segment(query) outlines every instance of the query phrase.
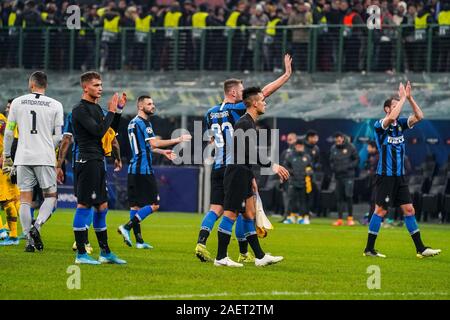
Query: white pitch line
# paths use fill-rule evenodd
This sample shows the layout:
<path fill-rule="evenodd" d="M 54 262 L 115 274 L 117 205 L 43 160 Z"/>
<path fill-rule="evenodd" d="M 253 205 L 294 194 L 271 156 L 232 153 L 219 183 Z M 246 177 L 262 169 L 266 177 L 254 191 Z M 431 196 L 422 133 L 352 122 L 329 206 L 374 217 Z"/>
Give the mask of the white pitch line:
<path fill-rule="evenodd" d="M 333 292 L 314 292 L 306 291 L 300 292 L 278 291 L 273 291 L 269 292 L 254 292 L 232 293 L 225 292 L 221 293 L 197 294 L 185 294 L 163 295 L 130 296 L 128 296 L 121 298 L 106 298 L 113 300 L 150 300 L 179 299 L 202 298 L 224 297 L 237 295 L 242 296 L 337 296 L 342 295 L 355 297 L 388 296 L 402 296 L 406 297 L 411 296 L 450 296 L 450 293 L 446 292 L 369 292 L 365 293 Z"/>

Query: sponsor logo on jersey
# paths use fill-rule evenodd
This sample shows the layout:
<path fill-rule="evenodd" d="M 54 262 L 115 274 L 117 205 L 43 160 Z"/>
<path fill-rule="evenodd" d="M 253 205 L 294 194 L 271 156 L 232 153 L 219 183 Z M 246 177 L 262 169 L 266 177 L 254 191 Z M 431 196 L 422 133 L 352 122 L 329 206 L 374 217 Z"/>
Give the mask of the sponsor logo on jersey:
<path fill-rule="evenodd" d="M 404 136 L 402 135 L 403 136 L 394 137 L 388 136 L 387 142 L 391 144 L 399 144 L 404 143 Z"/>

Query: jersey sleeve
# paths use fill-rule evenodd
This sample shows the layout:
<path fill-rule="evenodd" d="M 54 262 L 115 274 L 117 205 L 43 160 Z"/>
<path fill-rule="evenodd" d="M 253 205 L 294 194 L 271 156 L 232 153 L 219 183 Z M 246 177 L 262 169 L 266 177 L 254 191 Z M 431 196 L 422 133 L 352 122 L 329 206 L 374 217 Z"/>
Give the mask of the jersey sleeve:
<path fill-rule="evenodd" d="M 16 111 L 15 111 L 17 108 L 16 100 L 13 100 L 12 104 L 11 102 L 10 110 L 8 115 L 8 119 L 6 127 L 7 130 L 15 131 L 17 124 L 17 118 Z"/>
<path fill-rule="evenodd" d="M 150 122 L 149 122 L 145 124 L 143 129 L 145 141 L 146 141 L 157 138 L 153 130 L 152 126 Z"/>
<path fill-rule="evenodd" d="M 242 117 L 246 112 L 246 107 L 244 103 L 245 102 L 240 102 L 234 105 L 230 108 L 232 112 L 233 112 L 237 113 L 239 117 Z"/>
<path fill-rule="evenodd" d="M 386 129 L 383 128 L 383 119 L 379 120 L 377 120 L 374 125 L 375 131 L 378 132 L 382 132 L 386 130 Z"/>
<path fill-rule="evenodd" d="M 59 103 L 58 106 L 56 114 L 55 123 L 55 127 L 63 127 L 64 125 L 64 113 L 62 104 Z"/>
<path fill-rule="evenodd" d="M 69 113 L 66 119 L 66 120 L 63 132 L 64 135 L 71 135 L 72 137 L 73 133 L 72 118 L 72 113 Z"/>
<path fill-rule="evenodd" d="M 410 129 L 408 122 L 408 118 L 399 118 L 398 121 L 398 123 L 401 127 L 403 131 L 404 131 L 408 129 Z"/>

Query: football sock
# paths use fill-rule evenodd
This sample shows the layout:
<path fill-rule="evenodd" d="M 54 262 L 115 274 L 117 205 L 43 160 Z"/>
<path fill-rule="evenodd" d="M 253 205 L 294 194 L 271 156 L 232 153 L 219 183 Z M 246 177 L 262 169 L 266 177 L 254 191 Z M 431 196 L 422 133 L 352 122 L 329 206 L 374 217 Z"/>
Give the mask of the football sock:
<path fill-rule="evenodd" d="M 214 226 L 218 218 L 214 211 L 209 211 L 205 216 L 203 220 L 202 219 L 201 229 L 199 232 L 198 241 L 196 242 L 205 245 L 210 233 Z"/>
<path fill-rule="evenodd" d="M 94 211 L 93 224 L 94 229 L 96 234 L 99 245 L 102 251 L 108 254 L 111 252 L 108 245 L 107 231 L 106 222 L 106 217 L 108 210 L 109 209 L 103 209 L 105 210 L 98 211 Z"/>
<path fill-rule="evenodd" d="M 39 214 L 34 224 L 34 225 L 38 231 L 39 231 L 41 227 L 50 217 L 53 212 L 56 205 L 57 199 L 56 197 L 46 197 L 39 210 Z"/>
<path fill-rule="evenodd" d="M 405 224 L 413 240 L 416 247 L 416 252 L 421 252 L 426 249 L 421 239 L 420 231 L 417 224 L 415 216 L 414 215 L 412 216 L 405 216 L 404 218 Z"/>
<path fill-rule="evenodd" d="M 77 249 L 79 254 L 86 254 L 85 246 L 87 239 L 87 228 L 90 223 L 92 209 L 88 208 L 77 208 L 75 214 L 73 223 L 73 227 Z"/>
<path fill-rule="evenodd" d="M 136 240 L 137 243 L 144 243 L 144 241 L 142 237 L 141 231 L 141 227 L 140 223 L 138 223 L 133 225 L 133 230 Z"/>
<path fill-rule="evenodd" d="M 245 236 L 243 221 L 243 219 L 242 215 L 238 215 L 236 222 L 235 233 L 237 239 L 239 244 L 239 250 L 241 254 L 247 254 L 248 250 L 248 242 Z"/>
<path fill-rule="evenodd" d="M 0 215 L 0 229 L 4 229 L 4 225 L 1 217 Z"/>
<path fill-rule="evenodd" d="M 243 222 L 245 235 L 250 246 L 254 252 L 255 256 L 258 260 L 263 258 L 265 254 L 262 249 L 259 242 L 255 227 L 255 223 L 254 220 L 244 219 L 243 218 Z"/>
<path fill-rule="evenodd" d="M 12 238 L 17 238 L 17 217 L 18 213 L 16 208 L 13 202 L 8 202 L 4 207 L 7 216 L 6 217 L 7 223 L 10 231 L 9 232 L 9 237 Z M 0 225 L 0 229 L 2 228 Z"/>
<path fill-rule="evenodd" d="M 375 213 L 374 213 L 370 221 L 369 226 L 368 239 L 365 251 L 369 251 L 374 250 L 374 247 L 377 236 L 381 226 L 382 218 L 383 217 L 381 217 Z"/>
<path fill-rule="evenodd" d="M 19 212 L 22 228 L 23 231 L 25 235 L 29 235 L 28 234 L 31 228 L 32 222 L 31 216 L 30 213 L 30 204 L 28 203 L 22 202 L 20 207 Z"/>
<path fill-rule="evenodd" d="M 223 258 L 227 257 L 227 250 L 230 240 L 232 232 L 232 228 L 235 221 L 225 216 L 224 215 L 219 226 L 218 231 L 218 250 L 216 259 L 219 260 L 223 259 Z"/>

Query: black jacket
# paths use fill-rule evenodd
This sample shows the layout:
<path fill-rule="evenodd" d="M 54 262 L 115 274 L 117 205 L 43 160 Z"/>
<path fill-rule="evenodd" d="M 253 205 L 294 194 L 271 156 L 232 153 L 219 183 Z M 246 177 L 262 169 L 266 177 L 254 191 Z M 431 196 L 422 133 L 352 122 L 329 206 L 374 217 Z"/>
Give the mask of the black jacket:
<path fill-rule="evenodd" d="M 357 152 L 355 147 L 350 142 L 346 142 L 340 146 L 334 145 L 332 146 L 330 152 L 330 167 L 336 178 L 350 178 L 355 177 L 355 171 L 359 164 L 359 156 Z"/>
<path fill-rule="evenodd" d="M 290 173 L 289 185 L 299 188 L 304 188 L 306 184 L 305 180 L 306 176 L 312 174 L 312 162 L 310 156 L 305 152 L 299 152 L 293 151 L 288 154 L 283 164 Z M 306 170 L 309 166 L 310 170 Z"/>

